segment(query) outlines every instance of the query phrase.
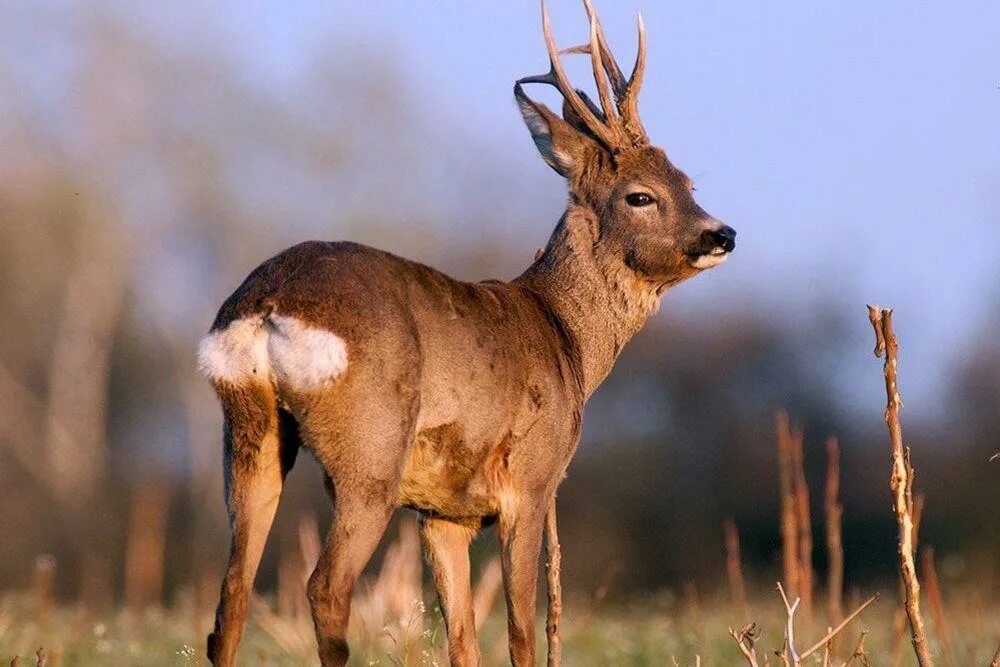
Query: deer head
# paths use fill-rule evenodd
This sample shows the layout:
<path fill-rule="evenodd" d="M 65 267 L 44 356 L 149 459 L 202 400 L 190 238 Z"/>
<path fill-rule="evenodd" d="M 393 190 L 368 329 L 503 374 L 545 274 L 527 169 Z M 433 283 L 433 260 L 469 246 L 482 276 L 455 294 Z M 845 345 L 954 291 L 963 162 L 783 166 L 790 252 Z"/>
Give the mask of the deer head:
<path fill-rule="evenodd" d="M 659 292 L 705 269 L 721 264 L 735 247 L 736 231 L 707 214 L 694 200 L 692 180 L 670 162 L 663 150 L 651 145 L 639 117 L 637 102 L 645 67 L 646 42 L 642 18 L 638 16 L 638 50 L 633 73 L 626 79 L 606 42 L 599 20 L 589 0 L 584 0 L 590 27 L 589 43 L 560 52 L 556 46 L 543 0 L 541 20 L 551 68 L 547 74 L 522 78 L 515 83 L 514 94 L 528 129 L 544 161 L 569 182 L 570 208 L 579 207 L 590 211 L 596 223 L 593 247 L 607 257 L 614 257 Z M 565 53 L 589 53 L 600 107 L 569 83 L 559 57 Z M 522 86 L 528 83 L 544 83 L 556 87 L 564 99 L 561 117 L 545 106 L 528 98 Z"/>

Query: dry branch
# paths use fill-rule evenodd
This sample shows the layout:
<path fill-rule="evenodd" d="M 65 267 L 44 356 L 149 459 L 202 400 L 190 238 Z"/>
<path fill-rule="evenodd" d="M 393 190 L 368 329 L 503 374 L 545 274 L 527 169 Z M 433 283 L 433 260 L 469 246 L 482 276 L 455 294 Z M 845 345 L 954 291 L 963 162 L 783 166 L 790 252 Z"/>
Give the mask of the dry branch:
<path fill-rule="evenodd" d="M 834 628 L 828 630 L 827 634 L 803 652 L 799 653 L 795 649 L 794 626 L 794 615 L 801 601 L 798 597 L 791 603 L 780 581 L 777 588 L 785 608 L 786 620 L 783 645 L 775 653 L 782 663 L 791 667 L 801 667 L 809 657 L 823 649 L 823 664 L 829 664 L 831 644 L 836 637 L 856 618 L 866 609 L 879 600 L 879 594 L 874 595 L 858 606 Z M 730 628 L 729 633 L 737 642 L 741 652 L 751 665 L 755 664 L 756 655 L 752 650 L 760 634 L 754 631 L 755 625 L 745 626 L 739 634 Z M 866 660 L 863 649 L 864 632 L 853 657 L 845 665 L 849 664 L 857 657 L 862 656 Z"/>
<path fill-rule="evenodd" d="M 777 587 L 785 607 L 786 613 L 786 625 L 784 637 L 784 646 L 782 652 L 778 654 L 787 664 L 796 665 L 799 663 L 799 657 L 795 651 L 794 646 L 794 614 L 800 602 L 800 598 L 796 598 L 791 604 L 780 582 L 778 582 Z"/>
<path fill-rule="evenodd" d="M 857 660 L 863 667 L 867 667 L 870 663 L 864 649 L 864 641 L 869 631 L 862 631 L 851 657 L 843 664 L 843 667 L 849 667 Z"/>
<path fill-rule="evenodd" d="M 913 507 L 912 488 L 913 474 L 908 447 L 904 450 L 899 417 L 899 411 L 902 404 L 897 382 L 898 356 L 898 341 L 892 327 L 892 310 L 868 306 L 870 320 L 875 331 L 876 339 L 875 355 L 880 357 L 885 355 L 884 372 L 887 400 L 885 418 L 890 436 L 892 451 L 892 474 L 890 482 L 899 532 L 899 551 L 900 569 L 905 591 L 905 605 L 910 624 L 912 644 L 920 667 L 928 667 L 932 662 L 919 606 L 919 595 L 920 589 L 915 570 L 912 527 L 913 523 Z"/>
<path fill-rule="evenodd" d="M 558 538 L 556 512 L 556 500 L 554 495 L 546 514 L 546 539 L 548 594 L 548 616 L 546 626 L 546 632 L 548 644 L 548 654 L 547 663 L 549 667 L 557 667 L 561 662 L 561 640 L 559 634 L 559 626 L 562 610 L 561 587 L 560 575 L 561 569 L 561 552 Z"/>
<path fill-rule="evenodd" d="M 824 646 L 840 633 L 848 624 L 869 606 L 873 604 L 879 600 L 879 594 L 875 594 L 863 603 L 850 614 L 834 628 L 827 633 L 822 639 L 805 651 L 799 656 L 800 660 L 804 660 Z"/>
<path fill-rule="evenodd" d="M 1000 646 L 998 646 L 997 650 L 990 664 L 990 667 L 1000 667 Z"/>
<path fill-rule="evenodd" d="M 830 437 L 826 442 L 827 464 L 827 472 L 825 489 L 826 543 L 829 561 L 828 574 L 828 598 L 830 622 L 835 624 L 841 620 L 843 613 L 843 551 L 841 531 L 843 508 L 839 501 L 840 463 L 839 441 L 834 437 Z"/>
<path fill-rule="evenodd" d="M 756 651 L 756 643 L 760 639 L 762 632 L 754 622 L 745 626 L 738 632 L 730 627 L 729 633 L 737 643 L 738 647 L 750 667 L 758 667 Z"/>

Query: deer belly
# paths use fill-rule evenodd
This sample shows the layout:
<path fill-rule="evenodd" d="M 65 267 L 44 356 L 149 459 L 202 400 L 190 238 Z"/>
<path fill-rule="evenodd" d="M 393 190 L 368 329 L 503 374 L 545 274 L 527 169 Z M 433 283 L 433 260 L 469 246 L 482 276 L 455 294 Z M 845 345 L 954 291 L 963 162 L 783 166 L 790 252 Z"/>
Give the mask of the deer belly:
<path fill-rule="evenodd" d="M 446 424 L 423 430 L 417 434 L 402 478 L 399 495 L 399 505 L 452 518 L 489 516 L 498 513 L 498 502 L 488 473 L 492 447 L 486 444 L 470 443 L 458 424 Z"/>

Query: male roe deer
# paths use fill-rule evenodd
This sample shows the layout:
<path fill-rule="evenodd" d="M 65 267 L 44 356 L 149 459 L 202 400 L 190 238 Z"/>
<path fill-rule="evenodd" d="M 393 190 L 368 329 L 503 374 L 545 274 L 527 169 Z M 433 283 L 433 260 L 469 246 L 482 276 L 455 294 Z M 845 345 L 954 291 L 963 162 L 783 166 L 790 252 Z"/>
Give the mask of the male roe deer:
<path fill-rule="evenodd" d="M 308 242 L 290 248 L 260 265 L 224 303 L 199 350 L 199 364 L 214 386 L 224 411 L 225 491 L 232 531 L 231 551 L 208 653 L 214 664 L 232 665 L 247 614 L 248 599 L 285 478 L 301 446 L 310 450 L 323 467 L 328 490 L 335 499 L 333 522 L 308 589 L 322 665 L 342 665 L 349 657 L 346 637 L 353 586 L 377 545 L 395 508 L 410 507 L 421 513 L 422 536 L 445 617 L 451 661 L 463 665 L 479 663 L 469 579 L 469 544 L 479 529 L 496 521 L 502 553 L 511 661 L 516 665 L 534 665 L 536 581 L 545 514 L 577 445 L 585 401 L 609 373 L 620 350 L 644 323 L 667 288 L 723 261 L 735 245 L 735 231 L 708 215 L 693 199 L 691 181 L 649 142 L 636 109 L 645 63 L 645 35 L 640 17 L 638 53 L 633 73 L 627 80 L 612 56 L 589 0 L 584 1 L 590 22 L 590 43 L 569 51 L 590 54 L 601 107 L 569 84 L 542 5 L 543 30 L 550 63 L 549 74 L 521 79 L 514 86 L 515 99 L 543 160 L 568 181 L 570 200 L 543 253 L 514 281 L 458 282 L 426 266 L 355 243 Z M 526 96 L 525 82 L 555 85 L 564 100 L 561 117 Z"/>

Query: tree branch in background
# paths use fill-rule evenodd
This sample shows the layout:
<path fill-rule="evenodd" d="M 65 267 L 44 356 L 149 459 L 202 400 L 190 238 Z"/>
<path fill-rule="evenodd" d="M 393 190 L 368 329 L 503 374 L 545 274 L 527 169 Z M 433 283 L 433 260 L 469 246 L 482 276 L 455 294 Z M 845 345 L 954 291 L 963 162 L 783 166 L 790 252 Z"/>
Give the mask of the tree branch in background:
<path fill-rule="evenodd" d="M 548 656 L 547 663 L 549 667 L 557 667 L 561 662 L 561 640 L 559 634 L 559 626 L 562 610 L 561 585 L 560 577 L 561 571 L 561 552 L 558 538 L 556 514 L 556 500 L 554 494 L 546 515 L 546 540 L 547 562 L 548 602 L 546 632 L 548 643 Z"/>
<path fill-rule="evenodd" d="M 798 591 L 799 572 L 798 555 L 798 525 L 796 517 L 796 505 L 794 487 L 794 476 L 792 458 L 792 438 L 787 411 L 779 410 L 775 416 L 778 452 L 781 521 L 780 526 L 782 545 L 783 578 L 793 595 Z"/>
<path fill-rule="evenodd" d="M 839 623 L 843 614 L 843 549 L 841 531 L 843 508 L 839 501 L 840 463 L 840 453 L 838 440 L 831 436 L 826 442 L 827 468 L 824 503 L 826 519 L 826 543 L 829 561 L 828 574 L 828 597 L 830 623 Z"/>
<path fill-rule="evenodd" d="M 892 472 L 890 484 L 899 532 L 898 547 L 901 574 L 904 586 L 906 610 L 910 625 L 912 643 L 920 667 L 927 667 L 933 664 L 930 655 L 919 603 L 920 588 L 915 569 L 913 543 L 913 504 L 912 491 L 913 469 L 910 463 L 909 448 L 903 448 L 899 412 L 902 403 L 897 382 L 898 356 L 898 341 L 892 327 L 892 310 L 868 305 L 869 318 L 875 331 L 876 338 L 875 355 L 879 357 L 885 356 L 884 371 L 887 400 L 885 419 L 889 431 L 892 451 Z"/>
<path fill-rule="evenodd" d="M 796 428 L 792 438 L 792 458 L 794 473 L 794 492 L 798 539 L 799 593 L 801 600 L 801 611 L 808 631 L 812 621 L 813 581 L 813 569 L 812 565 L 813 545 L 810 509 L 810 495 L 804 467 L 804 435 L 801 429 Z"/>

